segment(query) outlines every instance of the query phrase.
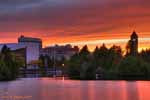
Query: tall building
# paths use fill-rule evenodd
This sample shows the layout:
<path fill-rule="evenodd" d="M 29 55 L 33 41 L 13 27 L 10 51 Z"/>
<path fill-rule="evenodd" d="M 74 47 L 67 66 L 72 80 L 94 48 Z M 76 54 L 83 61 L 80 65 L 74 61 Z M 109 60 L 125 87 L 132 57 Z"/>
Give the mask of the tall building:
<path fill-rule="evenodd" d="M 5 45 L 17 54 L 19 53 L 19 57 L 20 56 L 21 52 L 23 56 L 25 52 L 25 60 L 26 64 L 29 64 L 33 61 L 35 61 L 39 59 L 41 48 L 42 50 L 42 40 L 38 38 L 34 38 L 30 37 L 20 36 L 18 39 L 18 43 L 10 43 L 0 44 L 0 51 L 4 45 Z"/>
<path fill-rule="evenodd" d="M 27 52 L 26 55 L 27 59 L 27 63 L 31 63 L 29 62 L 37 60 L 39 59 L 40 52 L 42 48 L 42 40 L 38 38 L 26 37 L 22 35 L 22 37 L 21 35 L 18 39 L 18 44 L 26 47 Z"/>
<path fill-rule="evenodd" d="M 130 37 L 130 39 L 127 46 L 127 53 L 131 55 L 136 56 L 138 53 L 138 36 L 136 32 L 134 31 Z"/>
<path fill-rule="evenodd" d="M 42 48 L 42 40 L 38 38 L 26 37 L 22 35 L 18 38 L 18 43 L 28 44 L 32 43 L 33 44 L 37 44 L 41 50 Z"/>

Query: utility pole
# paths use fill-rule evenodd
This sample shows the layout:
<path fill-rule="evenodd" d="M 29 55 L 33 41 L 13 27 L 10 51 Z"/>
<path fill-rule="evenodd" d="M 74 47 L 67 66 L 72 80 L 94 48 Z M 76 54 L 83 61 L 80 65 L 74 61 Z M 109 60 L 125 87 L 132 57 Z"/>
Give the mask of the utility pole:
<path fill-rule="evenodd" d="M 53 75 L 54 79 L 56 76 L 56 72 L 55 59 L 55 49 L 54 47 L 53 53 L 53 57 L 54 61 L 53 66 L 53 71 L 54 71 Z"/>

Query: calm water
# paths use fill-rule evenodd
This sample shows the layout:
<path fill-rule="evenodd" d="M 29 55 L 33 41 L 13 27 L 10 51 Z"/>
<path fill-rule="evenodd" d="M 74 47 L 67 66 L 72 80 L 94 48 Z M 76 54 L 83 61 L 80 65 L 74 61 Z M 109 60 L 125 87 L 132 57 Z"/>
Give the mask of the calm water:
<path fill-rule="evenodd" d="M 128 82 L 124 81 L 82 81 L 62 80 L 55 80 L 48 78 L 26 78 L 15 81 L 7 82 L 0 82 L 0 100 L 150 100 L 150 82 L 148 81 L 132 81 Z"/>

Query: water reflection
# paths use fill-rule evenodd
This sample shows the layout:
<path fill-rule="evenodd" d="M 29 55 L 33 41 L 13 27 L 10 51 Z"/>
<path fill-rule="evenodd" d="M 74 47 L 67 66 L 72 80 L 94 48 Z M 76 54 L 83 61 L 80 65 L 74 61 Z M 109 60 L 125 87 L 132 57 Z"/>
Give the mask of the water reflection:
<path fill-rule="evenodd" d="M 139 98 L 139 100 L 150 100 L 150 93 L 149 95 L 150 89 L 150 82 L 148 81 L 144 81 L 142 82 L 137 82 L 137 87 Z"/>
<path fill-rule="evenodd" d="M 126 88 L 127 96 L 127 100 L 139 100 L 139 96 L 137 86 L 137 82 L 129 82 L 127 83 L 126 84 Z M 131 89 L 131 87 L 132 87 L 132 88 Z"/>
<path fill-rule="evenodd" d="M 146 81 L 129 82 L 123 81 L 83 81 L 63 80 L 54 80 L 50 78 L 24 78 L 26 79 L 21 79 L 16 81 L 6 82 L 1 82 L 0 85 L 0 97 L 5 96 L 21 96 L 25 98 L 22 100 L 150 100 L 150 96 L 148 92 L 150 91 L 150 82 Z M 7 99 L 5 100 L 9 100 L 11 99 Z M 2 99 L 1 97 L 0 100 Z M 18 99 L 21 100 L 23 99 Z"/>

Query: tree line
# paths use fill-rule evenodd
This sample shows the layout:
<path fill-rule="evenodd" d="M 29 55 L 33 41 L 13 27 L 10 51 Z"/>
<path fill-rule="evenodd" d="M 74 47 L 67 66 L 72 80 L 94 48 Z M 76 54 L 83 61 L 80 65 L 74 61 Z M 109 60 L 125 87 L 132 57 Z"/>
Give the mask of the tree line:
<path fill-rule="evenodd" d="M 109 79 L 113 80 L 117 79 L 134 80 L 141 80 L 146 79 L 146 80 L 150 79 L 150 49 L 144 50 L 143 50 L 135 56 L 128 54 L 129 53 L 123 54 L 123 51 L 120 46 L 113 45 L 112 47 L 108 48 L 107 48 L 104 43 L 101 47 L 96 47 L 93 53 L 89 52 L 87 44 L 80 50 L 80 52 L 72 56 L 70 60 L 65 62 L 66 70 L 67 73 L 70 78 L 75 79 L 91 80 L 96 79 Z"/>

